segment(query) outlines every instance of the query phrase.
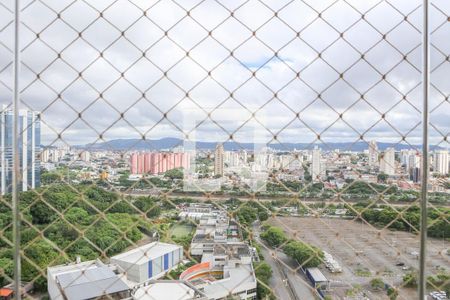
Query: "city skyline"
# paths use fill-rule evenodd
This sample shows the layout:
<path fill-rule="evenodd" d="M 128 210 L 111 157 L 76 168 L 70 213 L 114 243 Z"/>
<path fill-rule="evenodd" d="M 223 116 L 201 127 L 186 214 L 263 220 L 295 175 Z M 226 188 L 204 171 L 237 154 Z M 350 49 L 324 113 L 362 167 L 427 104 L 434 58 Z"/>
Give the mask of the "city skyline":
<path fill-rule="evenodd" d="M 71 300 L 102 299 L 121 300 L 275 300 L 377 300 L 446 299 L 450 297 L 450 0 L 4 0 L 0 0 L 0 219 L 0 299 Z"/>

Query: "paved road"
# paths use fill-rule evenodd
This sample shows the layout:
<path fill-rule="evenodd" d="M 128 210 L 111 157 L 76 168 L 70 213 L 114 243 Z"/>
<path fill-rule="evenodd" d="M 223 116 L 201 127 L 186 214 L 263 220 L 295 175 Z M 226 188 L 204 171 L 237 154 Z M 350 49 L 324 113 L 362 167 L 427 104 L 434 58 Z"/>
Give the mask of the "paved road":
<path fill-rule="evenodd" d="M 261 253 L 264 258 L 264 260 L 271 268 L 273 273 L 269 283 L 269 287 L 270 286 L 277 299 L 287 299 L 296 300 L 293 292 L 288 285 L 287 279 L 284 274 L 280 267 L 279 263 L 272 255 L 271 251 L 268 250 L 262 242 L 259 235 L 259 225 L 254 224 L 253 227 L 254 238 L 261 246 Z"/>
<path fill-rule="evenodd" d="M 286 279 L 283 273 L 278 265 L 278 262 L 272 257 L 270 252 L 266 249 L 263 246 L 261 250 L 263 256 L 266 263 L 269 264 L 273 272 L 270 281 L 269 285 L 272 289 L 277 299 L 295 300 L 295 296 L 292 295 L 287 284 Z"/>
<path fill-rule="evenodd" d="M 316 293 L 312 287 L 309 284 L 306 279 L 301 273 L 297 272 L 293 273 L 293 270 L 296 270 L 298 267 L 298 263 L 292 259 L 282 252 L 278 251 L 277 255 L 280 260 L 284 265 L 283 266 L 291 284 L 297 296 L 297 298 L 303 300 L 316 299 Z"/>
<path fill-rule="evenodd" d="M 261 246 L 261 251 L 265 261 L 271 266 L 273 273 L 270 284 L 273 289 L 277 299 L 307 300 L 316 299 L 315 294 L 311 286 L 307 283 L 305 278 L 301 274 L 292 272 L 298 267 L 298 263 L 293 260 L 281 251 L 271 250 L 267 249 L 266 246 L 259 237 L 259 227 L 254 224 L 253 229 L 255 239 Z"/>

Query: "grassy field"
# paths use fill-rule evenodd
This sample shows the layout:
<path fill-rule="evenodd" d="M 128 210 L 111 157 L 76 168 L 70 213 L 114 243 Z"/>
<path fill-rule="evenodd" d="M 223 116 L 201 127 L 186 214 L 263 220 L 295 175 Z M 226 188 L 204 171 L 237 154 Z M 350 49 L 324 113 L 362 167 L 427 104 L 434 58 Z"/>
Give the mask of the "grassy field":
<path fill-rule="evenodd" d="M 187 236 L 193 231 L 194 227 L 193 225 L 187 224 L 175 224 L 171 229 L 171 236 L 173 236 L 175 238 L 182 238 Z"/>

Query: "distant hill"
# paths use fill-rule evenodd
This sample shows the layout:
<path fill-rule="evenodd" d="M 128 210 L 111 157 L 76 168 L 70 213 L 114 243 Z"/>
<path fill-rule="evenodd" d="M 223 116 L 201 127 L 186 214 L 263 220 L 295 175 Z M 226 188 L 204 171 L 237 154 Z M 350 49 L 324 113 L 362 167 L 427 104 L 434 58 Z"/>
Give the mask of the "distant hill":
<path fill-rule="evenodd" d="M 81 145 L 75 147 L 80 148 L 95 150 L 112 150 L 116 151 L 137 150 L 141 151 L 146 150 L 166 150 L 183 145 L 183 140 L 176 138 L 165 138 L 154 140 L 130 139 L 118 139 L 107 142 L 93 144 Z M 266 146 L 279 151 L 291 151 L 295 149 L 299 150 L 312 149 L 316 145 L 324 151 L 338 149 L 342 151 L 354 151 L 361 152 L 369 148 L 367 142 L 345 143 L 317 143 L 313 145 L 306 143 L 273 143 Z M 224 145 L 225 150 L 251 150 L 265 145 L 259 144 L 247 143 L 225 142 Z M 389 147 L 394 147 L 398 151 L 404 149 L 410 149 L 411 147 L 406 144 L 378 143 L 378 147 L 380 150 L 384 150 Z M 216 146 L 217 142 L 196 142 L 196 148 L 204 150 L 214 150 Z M 421 150 L 421 145 L 413 145 L 417 149 Z M 432 150 L 437 147 L 430 146 Z"/>

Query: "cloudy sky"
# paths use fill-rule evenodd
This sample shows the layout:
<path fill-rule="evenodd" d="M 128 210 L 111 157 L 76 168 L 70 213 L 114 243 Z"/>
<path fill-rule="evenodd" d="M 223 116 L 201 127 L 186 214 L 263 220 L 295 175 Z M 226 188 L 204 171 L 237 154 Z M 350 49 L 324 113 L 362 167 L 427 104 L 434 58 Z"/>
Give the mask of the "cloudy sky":
<path fill-rule="evenodd" d="M 319 138 L 324 142 L 355 141 L 362 135 L 365 140 L 399 142 L 404 135 L 408 143 L 421 144 L 421 9 L 419 0 L 333 0 L 262 0 L 258 1 L 216 0 L 116 0 L 23 0 L 21 42 L 23 63 L 21 81 L 23 106 L 42 112 L 42 140 L 45 145 L 63 141 L 71 144 L 90 143 L 99 139 L 134 138 L 188 137 L 211 141 L 225 141 L 231 137 L 238 142 L 257 141 L 299 142 L 310 143 Z M 431 142 L 450 147 L 444 139 L 450 132 L 450 60 L 450 0 L 434 0 L 431 7 L 432 53 Z M 0 103 L 11 104 L 12 0 L 0 0 Z"/>

